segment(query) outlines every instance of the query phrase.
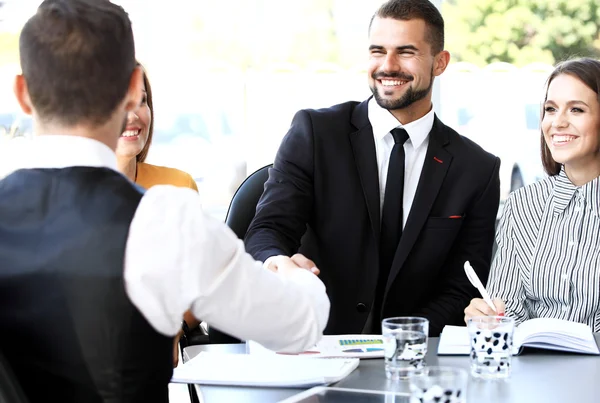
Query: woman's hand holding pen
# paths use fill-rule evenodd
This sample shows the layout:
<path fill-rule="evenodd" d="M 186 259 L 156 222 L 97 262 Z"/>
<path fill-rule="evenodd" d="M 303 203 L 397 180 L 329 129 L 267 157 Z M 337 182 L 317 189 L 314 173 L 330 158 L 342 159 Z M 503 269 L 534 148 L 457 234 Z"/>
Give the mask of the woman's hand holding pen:
<path fill-rule="evenodd" d="M 485 300 L 481 298 L 473 298 L 468 307 L 464 311 L 465 315 L 464 319 L 465 323 L 471 318 L 477 316 L 504 316 L 505 310 L 505 305 L 502 300 L 497 298 L 492 301 L 495 307 L 497 312 L 494 312 L 491 307 L 487 304 Z"/>

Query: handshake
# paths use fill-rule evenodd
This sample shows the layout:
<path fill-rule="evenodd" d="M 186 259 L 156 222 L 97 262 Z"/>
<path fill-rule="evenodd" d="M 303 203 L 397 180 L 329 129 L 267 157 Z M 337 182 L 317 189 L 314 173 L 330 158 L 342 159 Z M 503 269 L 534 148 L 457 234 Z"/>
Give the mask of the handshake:
<path fill-rule="evenodd" d="M 282 272 L 283 275 L 294 270 L 303 269 L 307 270 L 318 276 L 320 274 L 320 270 L 316 266 L 314 262 L 301 254 L 296 254 L 291 257 L 280 255 L 274 256 L 267 259 L 264 266 L 268 269 L 274 272 Z"/>

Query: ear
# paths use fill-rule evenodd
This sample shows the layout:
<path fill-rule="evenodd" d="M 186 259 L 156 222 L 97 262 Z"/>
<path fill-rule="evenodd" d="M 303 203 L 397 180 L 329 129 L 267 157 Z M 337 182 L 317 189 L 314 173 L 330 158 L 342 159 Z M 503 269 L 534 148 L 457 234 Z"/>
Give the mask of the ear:
<path fill-rule="evenodd" d="M 448 51 L 444 50 L 440 52 L 435 56 L 433 74 L 434 72 L 434 76 L 438 76 L 442 74 L 444 72 L 448 65 L 450 60 L 450 54 Z"/>
<path fill-rule="evenodd" d="M 132 72 L 127 93 L 124 100 L 124 107 L 127 112 L 134 111 L 140 106 L 142 100 L 143 84 L 143 73 L 142 68 L 138 66 Z"/>
<path fill-rule="evenodd" d="M 23 75 L 19 73 L 15 78 L 13 86 L 13 90 L 17 100 L 20 106 L 24 113 L 31 115 L 33 111 L 33 108 L 29 94 L 27 84 Z"/>

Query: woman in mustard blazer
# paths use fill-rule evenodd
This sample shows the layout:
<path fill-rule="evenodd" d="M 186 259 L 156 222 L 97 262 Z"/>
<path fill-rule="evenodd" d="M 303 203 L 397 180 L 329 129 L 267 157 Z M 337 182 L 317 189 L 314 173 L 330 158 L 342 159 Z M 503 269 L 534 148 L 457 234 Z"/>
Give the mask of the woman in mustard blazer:
<path fill-rule="evenodd" d="M 153 131 L 153 107 L 151 87 L 145 69 L 143 78 L 144 86 L 144 95 L 140 107 L 134 112 L 128 113 L 126 128 L 119 139 L 116 153 L 119 170 L 131 180 L 142 187 L 147 189 L 155 185 L 164 184 L 190 188 L 198 191 L 196 183 L 188 173 L 174 168 L 152 165 L 145 162 L 152 141 Z M 140 67 L 144 68 L 138 63 Z"/>

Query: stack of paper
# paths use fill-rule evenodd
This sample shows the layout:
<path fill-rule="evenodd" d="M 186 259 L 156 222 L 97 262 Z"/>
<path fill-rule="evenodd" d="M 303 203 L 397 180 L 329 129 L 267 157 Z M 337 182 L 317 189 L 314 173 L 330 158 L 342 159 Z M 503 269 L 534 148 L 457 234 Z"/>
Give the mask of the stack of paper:
<path fill-rule="evenodd" d="M 328 336 L 323 336 L 321 340 L 312 348 L 296 355 L 317 358 L 384 358 L 384 350 L 383 339 L 381 335 L 330 335 Z M 267 349 L 261 345 L 253 341 L 247 341 L 249 354 L 275 354 L 276 352 Z"/>
<path fill-rule="evenodd" d="M 342 379 L 352 372 L 359 364 L 359 359 L 336 359 L 316 360 L 304 357 L 275 355 L 231 354 L 202 352 L 191 360 L 175 369 L 171 381 L 177 383 L 193 383 L 211 385 L 253 386 L 264 387 L 308 387 L 336 382 Z"/>

